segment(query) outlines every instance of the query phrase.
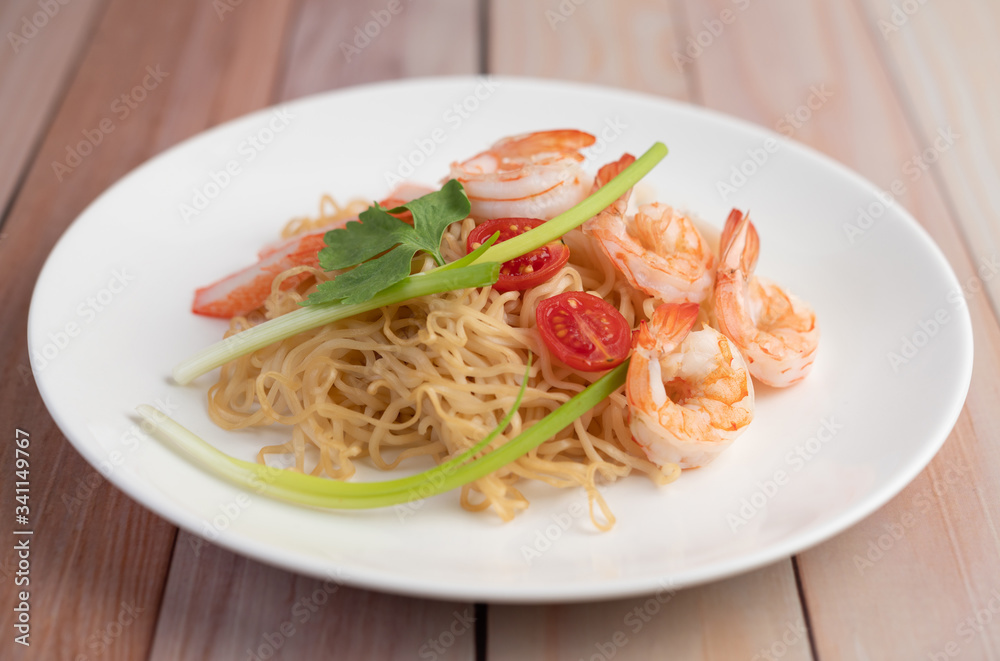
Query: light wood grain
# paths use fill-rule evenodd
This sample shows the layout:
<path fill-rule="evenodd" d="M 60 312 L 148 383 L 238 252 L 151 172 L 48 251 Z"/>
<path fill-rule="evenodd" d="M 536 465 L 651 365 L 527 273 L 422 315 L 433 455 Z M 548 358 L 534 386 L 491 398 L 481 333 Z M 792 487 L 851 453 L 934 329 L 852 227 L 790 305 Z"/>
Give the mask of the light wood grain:
<path fill-rule="evenodd" d="M 478 10 L 476 0 L 429 0 L 417 3 L 401 1 L 392 5 L 400 10 L 396 14 L 389 11 L 390 2 L 382 0 L 365 0 L 356 2 L 326 2 L 308 1 L 303 4 L 288 43 L 288 56 L 279 95 L 283 99 L 291 99 L 336 87 L 387 80 L 404 77 L 476 73 L 479 61 Z"/>
<path fill-rule="evenodd" d="M 542 607 L 491 606 L 489 613 L 488 656 L 492 661 L 517 661 L 528 658 L 557 661 L 565 659 L 614 659 L 618 661 L 644 661 L 650 659 L 699 659 L 714 661 L 773 657 L 789 661 L 812 659 L 806 624 L 800 611 L 791 561 L 785 561 L 758 571 L 703 587 L 675 592 L 665 589 L 647 597 L 606 602 Z"/>
<path fill-rule="evenodd" d="M 488 658 L 563 658 L 812 659 L 803 628 L 808 621 L 819 659 L 1000 659 L 1000 381 L 999 277 L 978 278 L 975 269 L 1000 257 L 1000 98 L 996 84 L 1000 50 L 994 34 L 1000 18 L 996 2 L 964 0 L 949 3 L 888 0 L 751 2 L 733 0 L 489 1 L 489 72 L 565 78 L 635 89 L 698 102 L 776 129 L 820 88 L 829 96 L 791 134 L 854 168 L 884 188 L 903 177 L 908 191 L 899 198 L 939 244 L 970 291 L 967 299 L 975 328 L 976 364 L 966 408 L 939 456 L 903 493 L 861 524 L 796 558 L 804 602 L 800 602 L 791 561 L 681 593 L 594 604 L 488 608 Z M 102 190 L 146 158 L 210 126 L 274 102 L 345 85 L 409 76 L 477 72 L 479 16 L 476 0 L 401 3 L 402 11 L 385 22 L 388 0 L 232 3 L 228 12 L 207 1 L 72 0 L 16 54 L 8 41 L 0 53 L 0 210 L 11 204 L 0 239 L 0 342 L 5 379 L 0 385 L 0 419 L 32 433 L 33 613 L 32 649 L 13 647 L 15 658 L 168 659 L 245 658 L 273 640 L 282 644 L 274 658 L 421 658 L 473 658 L 476 639 L 468 621 L 472 606 L 383 595 L 293 575 L 203 544 L 143 509 L 112 487 L 71 449 L 45 411 L 27 370 L 25 319 L 31 288 L 46 254 L 68 223 Z M 77 167 L 59 177 L 52 166 L 106 117 L 115 128 Z M 963 137 L 914 182 L 904 170 L 949 124 Z M 118 117 L 109 106 L 157 66 L 169 74 L 128 117 Z M 0 5 L 0 35 L 37 10 L 37 0 L 16 0 Z M 5 554 L 0 571 L 8 588 L 0 599 L 0 628 L 12 632 L 13 561 Z M 685 46 L 729 10 L 734 19 L 685 60 Z M 357 53 L 350 50 L 359 30 L 380 17 L 385 23 Z M 904 5 L 917 8 L 893 32 L 878 23 Z M 14 493 L 3 490 L 0 509 L 11 511 Z M 0 470 L 10 475 L 14 454 L 4 452 Z"/>
<path fill-rule="evenodd" d="M 923 659 L 943 653 L 949 642 L 956 642 L 963 658 L 994 658 L 1000 628 L 994 625 L 980 635 L 959 642 L 961 622 L 986 606 L 1000 583 L 1000 555 L 995 528 L 1000 500 L 997 488 L 999 421 L 995 404 L 1000 332 L 986 300 L 981 293 L 968 299 L 976 334 L 976 367 L 966 409 L 940 454 L 906 491 L 867 520 L 829 542 L 799 556 L 800 574 L 820 659 Z M 887 190 L 895 179 L 904 178 L 909 190 L 898 200 L 910 209 L 943 249 L 963 282 L 972 276 L 974 267 L 934 176 L 911 181 L 903 168 L 921 149 L 921 141 L 912 130 L 865 19 L 852 5 L 814 1 L 778 6 L 754 3 L 696 62 L 704 103 L 773 127 L 786 113 L 804 101 L 810 87 L 825 84 L 832 95 L 794 135 L 842 161 Z M 693 26 L 710 19 L 725 3 L 702 5 L 687 3 Z M 879 555 L 877 544 L 888 548 Z"/>
<path fill-rule="evenodd" d="M 663 4 L 637 0 L 628 2 L 536 3 L 525 0 L 492 4 L 490 72 L 565 78 L 610 84 L 687 100 L 698 96 L 696 60 L 688 63 L 681 56 L 688 31 L 686 14 L 668 12 Z M 788 625 L 801 626 L 802 635 L 783 658 L 805 659 L 812 658 L 790 561 L 733 580 L 685 591 L 629 645 L 615 647 L 619 659 L 644 659 L 668 650 L 685 650 L 677 658 L 727 659 L 752 656 L 780 640 Z M 491 658 L 525 658 L 544 648 L 544 659 L 590 658 L 621 629 L 624 613 L 644 606 L 647 597 L 602 604 L 575 606 L 490 607 L 488 641 Z M 722 606 L 741 603 L 751 584 L 757 609 Z M 632 641 L 627 625 L 621 633 Z M 531 633 L 512 635 L 520 629 Z"/>
<path fill-rule="evenodd" d="M 443 660 L 474 659 L 475 630 L 473 605 L 405 598 L 345 587 L 336 573 L 323 580 L 299 576 L 237 556 L 183 532 L 178 537 L 171 576 L 164 597 L 156 638 L 149 658 L 154 661 L 181 659 L 398 659 L 434 658 Z"/>
<path fill-rule="evenodd" d="M 1000 252 L 1000 89 L 996 82 L 1000 73 L 1000 46 L 995 35 L 1000 24 L 1000 3 L 963 0 L 945 3 L 893 3 L 886 0 L 860 0 L 871 39 L 888 62 L 896 91 L 904 101 L 908 116 L 915 124 L 918 143 L 932 177 L 943 183 L 949 204 L 976 262 L 995 265 Z M 995 310 L 1000 310 L 1000 277 L 984 280 Z M 961 137 L 943 152 L 938 149 L 945 144 L 938 133 L 952 127 Z"/>
<path fill-rule="evenodd" d="M 652 0 L 565 2 L 534 2 L 530 0 L 514 0 L 490 3 L 489 73 L 566 79 L 633 89 L 685 100 L 691 98 L 683 69 L 675 64 L 672 54 L 677 48 L 676 34 L 678 18 L 669 11 L 668 3 Z"/>
<path fill-rule="evenodd" d="M 76 57 L 84 45 L 94 22 L 101 14 L 106 0 L 82 0 L 64 5 L 54 3 L 47 5 L 48 12 L 42 10 L 36 0 L 14 0 L 0 4 L 0 33 L 4 38 L 0 53 L 0 128 L 0 152 L 3 156 L 3 163 L 0 167 L 0 214 L 6 209 L 20 177 L 27 167 L 33 150 L 48 123 L 76 65 Z"/>
<path fill-rule="evenodd" d="M 241 58 L 269 48 L 275 61 L 281 41 L 281 3 L 244 11 L 221 23 L 209 4 L 197 1 L 167 3 L 112 1 L 103 15 L 5 224 L 8 239 L 0 244 L 0 275 L 6 283 L 1 292 L 0 344 L 8 349 L 2 356 L 5 378 L 0 386 L 0 419 L 31 432 L 31 509 L 34 528 L 31 582 L 31 606 L 34 617 L 30 649 L 10 644 L 18 658 L 73 659 L 78 658 L 126 659 L 143 658 L 149 649 L 176 528 L 132 502 L 98 476 L 66 442 L 43 407 L 28 373 L 25 324 L 31 288 L 46 255 L 69 222 L 106 187 L 161 148 L 208 126 L 198 117 L 211 117 L 215 108 L 231 108 L 239 91 L 211 84 L 211 79 L 226 80 Z M 55 173 L 53 163 L 65 162 L 68 148 L 74 148 L 103 123 L 110 129 L 69 172 Z M 145 97 L 126 113 L 116 113 L 114 103 L 150 76 L 150 68 L 163 72 L 148 78 Z M 280 28 L 271 40 L 241 41 L 242 30 L 260 36 L 256 22 Z M 14 590 L 3 591 L 3 630 L 12 632 Z M 245 84 L 244 110 L 262 106 L 271 87 L 262 94 Z M 13 474 L 13 452 L 4 452 L 0 463 L 6 476 Z M 3 489 L 4 511 L 13 511 L 13 490 Z M 210 80 L 199 95 L 188 93 L 204 76 Z M 178 114 L 196 118 L 187 122 L 172 122 Z"/>
<path fill-rule="evenodd" d="M 323 587 L 323 583 L 247 560 L 213 547 L 183 533 L 178 536 L 151 657 L 155 660 L 198 658 L 251 658 L 247 650 L 268 653 L 269 639 L 282 645 L 273 658 L 301 659 L 322 656 L 356 659 L 419 658 L 472 659 L 475 653 L 475 629 L 469 619 L 475 610 L 472 604 L 429 601 L 341 587 L 322 609 L 306 619 L 299 602 Z M 476 2 L 403 4 L 398 14 L 387 13 L 387 3 L 382 0 L 352 3 L 332 3 L 310 0 L 300 3 L 286 30 L 293 35 L 277 65 L 280 72 L 271 101 L 278 102 L 363 81 L 436 73 L 475 73 L 477 64 Z M 341 44 L 353 44 L 356 31 L 375 21 L 379 33 L 358 53 L 342 51 Z M 282 636 L 279 626 L 288 623 L 296 633 Z M 235 75 L 228 83 L 233 90 L 240 87 Z"/>

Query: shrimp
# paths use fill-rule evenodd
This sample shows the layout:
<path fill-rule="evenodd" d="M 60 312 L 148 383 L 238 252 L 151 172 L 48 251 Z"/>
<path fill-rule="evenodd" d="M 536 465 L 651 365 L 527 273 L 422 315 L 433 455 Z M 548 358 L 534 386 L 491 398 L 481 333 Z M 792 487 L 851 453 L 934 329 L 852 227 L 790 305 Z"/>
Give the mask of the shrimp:
<path fill-rule="evenodd" d="M 584 224 L 584 231 L 597 239 L 604 253 L 626 277 L 632 286 L 664 302 L 685 302 L 700 303 L 711 294 L 714 276 L 715 255 L 710 245 L 704 240 L 691 220 L 668 205 L 657 203 L 642 205 L 630 220 L 625 216 L 630 190 L 602 212 Z M 627 153 L 619 161 L 606 165 L 600 169 L 594 183 L 594 190 L 604 185 L 636 159 Z"/>
<path fill-rule="evenodd" d="M 649 324 L 642 320 L 634 342 L 634 349 L 627 375 L 626 392 L 631 420 L 630 427 L 633 438 L 651 461 L 662 467 L 675 464 L 683 468 L 695 468 L 708 464 L 744 431 L 753 418 L 754 404 L 753 384 L 743 358 L 731 340 L 707 325 L 701 330 L 688 333 L 700 312 L 697 304 L 661 304 L 655 311 Z"/>
<path fill-rule="evenodd" d="M 554 130 L 525 134 L 502 139 L 487 150 L 463 162 L 451 164 L 451 176 L 462 183 L 471 202 L 471 215 L 480 220 L 508 217 L 528 217 L 548 220 L 578 203 L 586 197 L 591 181 L 579 164 L 585 159 L 578 151 L 595 143 L 595 137 L 589 133 L 573 130 Z"/>
<path fill-rule="evenodd" d="M 737 209 L 732 209 L 720 239 L 722 254 L 715 287 L 715 310 L 720 330 L 735 343 L 747 360 L 751 375 L 768 386 L 785 387 L 801 381 L 810 371 L 818 348 L 819 334 L 815 313 L 809 305 L 772 282 L 753 275 L 759 252 L 759 239 L 752 222 Z"/>

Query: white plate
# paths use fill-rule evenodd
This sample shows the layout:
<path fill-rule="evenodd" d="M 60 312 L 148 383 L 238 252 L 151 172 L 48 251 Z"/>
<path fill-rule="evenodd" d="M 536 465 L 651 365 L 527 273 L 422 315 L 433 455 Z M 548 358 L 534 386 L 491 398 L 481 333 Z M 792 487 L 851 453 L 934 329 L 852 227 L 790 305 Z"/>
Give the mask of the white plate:
<path fill-rule="evenodd" d="M 748 570 L 794 554 L 843 530 L 880 507 L 917 475 L 940 447 L 959 415 L 972 373 L 972 327 L 959 284 L 944 257 L 916 222 L 897 204 L 880 202 L 876 188 L 840 165 L 796 143 L 744 122 L 664 99 L 597 87 L 508 78 L 442 78 L 372 85 L 315 96 L 229 122 L 179 145 L 135 170 L 96 200 L 70 227 L 53 251 L 37 283 L 28 323 L 32 363 L 42 396 L 60 428 L 87 460 L 130 496 L 167 519 L 234 551 L 286 568 L 380 590 L 426 596 L 497 601 L 565 601 L 616 597 L 696 584 Z M 196 432 L 231 454 L 250 460 L 269 433 L 222 433 L 206 417 L 207 376 L 186 388 L 170 383 L 172 365 L 220 337 L 226 324 L 189 313 L 193 289 L 253 261 L 255 252 L 292 216 L 314 212 L 320 195 L 376 198 L 388 191 L 387 172 L 433 183 L 445 174 L 448 162 L 471 155 L 503 135 L 566 126 L 600 135 L 592 165 L 665 141 L 672 153 L 645 179 L 660 198 L 721 225 L 731 207 L 751 208 L 763 242 L 758 273 L 776 279 L 815 305 L 823 337 L 814 371 L 804 383 L 782 392 L 759 387 L 756 418 L 746 434 L 715 462 L 660 490 L 638 476 L 604 490 L 619 522 L 613 532 L 597 533 L 585 513 L 584 492 L 530 488 L 531 508 L 511 523 L 461 510 L 454 493 L 436 497 L 414 511 L 322 512 L 295 507 L 240 491 L 196 468 L 137 428 L 136 404 L 157 403 Z M 195 207 L 199 190 L 209 204 L 195 215 L 181 213 L 181 204 Z M 720 180 L 736 188 L 723 199 Z M 877 218 L 858 221 L 861 208 Z M 733 169 L 752 172 L 743 183 Z"/>

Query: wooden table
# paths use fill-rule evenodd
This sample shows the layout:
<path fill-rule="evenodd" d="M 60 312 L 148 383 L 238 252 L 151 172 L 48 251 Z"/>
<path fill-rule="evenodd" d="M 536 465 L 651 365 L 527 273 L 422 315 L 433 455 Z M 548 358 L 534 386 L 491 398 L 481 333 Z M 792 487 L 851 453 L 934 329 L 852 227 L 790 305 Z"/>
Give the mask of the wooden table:
<path fill-rule="evenodd" d="M 14 429 L 31 431 L 33 540 L 30 649 L 14 643 L 17 562 L 8 533 L 0 568 L 3 577 L 1 657 L 23 659 L 267 659 L 268 645 L 281 646 L 274 658 L 624 659 L 1000 659 L 1000 278 L 995 277 L 1000 248 L 1000 5 L 994 0 L 708 0 L 503 0 L 406 1 L 238 0 L 6 0 L 0 11 L 0 165 L 0 337 L 3 365 L 0 406 L 4 437 L 2 512 L 13 511 Z M 65 227 L 104 189 L 145 160 L 193 134 L 249 111 L 314 92 L 405 76 L 478 72 L 529 75 L 603 83 L 696 103 L 781 130 L 850 166 L 887 191 L 900 178 L 908 183 L 899 198 L 943 249 L 967 290 L 975 331 L 975 370 L 965 409 L 942 451 L 916 480 L 878 513 L 824 544 L 756 572 L 679 593 L 636 632 L 621 623 L 644 599 L 572 605 L 528 606 L 446 603 L 344 588 L 317 603 L 321 582 L 265 566 L 205 544 L 142 508 L 104 481 L 63 438 L 40 401 L 28 366 L 25 324 L 30 294 L 43 260 Z M 77 164 L 66 151 L 111 116 L 115 129 Z M 350 53 L 358 28 L 391 9 L 401 9 L 370 43 Z M 148 98 L 132 107 L 114 103 L 155 72 Z M 281 628 L 308 601 L 309 621 Z M 945 148 L 937 136 L 958 134 Z"/>

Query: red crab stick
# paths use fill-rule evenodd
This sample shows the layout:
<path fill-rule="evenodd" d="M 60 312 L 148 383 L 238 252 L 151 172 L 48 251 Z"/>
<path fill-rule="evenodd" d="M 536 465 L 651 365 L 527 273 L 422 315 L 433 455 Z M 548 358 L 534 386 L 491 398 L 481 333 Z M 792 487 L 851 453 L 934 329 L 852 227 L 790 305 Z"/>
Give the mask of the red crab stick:
<path fill-rule="evenodd" d="M 325 246 L 324 237 L 328 231 L 342 227 L 357 218 L 335 221 L 308 234 L 290 238 L 281 242 L 270 244 L 260 251 L 257 263 L 207 286 L 197 289 L 191 311 L 204 316 L 224 318 L 245 315 L 262 305 L 270 294 L 274 277 L 284 271 L 297 266 L 319 267 L 317 252 Z M 383 207 L 393 208 L 433 191 L 417 184 L 403 183 L 380 203 Z M 302 274 L 285 279 L 280 288 L 286 290 L 300 284 L 309 274 Z"/>

